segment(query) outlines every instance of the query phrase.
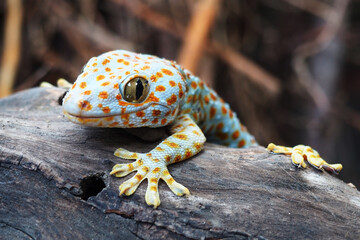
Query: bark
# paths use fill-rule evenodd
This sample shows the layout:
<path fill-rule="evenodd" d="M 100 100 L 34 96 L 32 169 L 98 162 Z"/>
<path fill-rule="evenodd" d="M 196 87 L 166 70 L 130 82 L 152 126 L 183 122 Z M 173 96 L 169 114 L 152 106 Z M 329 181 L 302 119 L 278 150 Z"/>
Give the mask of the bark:
<path fill-rule="evenodd" d="M 0 101 L 0 235 L 5 239 L 191 239 L 219 238 L 238 239 L 360 239 L 360 193 L 334 176 L 310 168 L 303 170 L 294 168 L 287 156 L 270 154 L 262 147 L 246 149 L 233 149 L 206 143 L 204 151 L 189 160 L 169 166 L 169 170 L 177 181 L 188 187 L 191 193 L 191 197 L 179 197 L 174 195 L 162 181 L 159 185 L 161 204 L 157 209 L 147 206 L 144 199 L 146 187 L 144 182 L 131 197 L 118 197 L 118 187 L 125 179 L 108 176 L 113 164 L 129 162 L 113 156 L 114 149 L 121 147 L 134 151 L 146 152 L 152 149 L 158 142 L 146 142 L 121 129 L 91 128 L 73 124 L 64 118 L 58 100 L 64 91 L 57 88 L 35 88 L 15 94 Z"/>

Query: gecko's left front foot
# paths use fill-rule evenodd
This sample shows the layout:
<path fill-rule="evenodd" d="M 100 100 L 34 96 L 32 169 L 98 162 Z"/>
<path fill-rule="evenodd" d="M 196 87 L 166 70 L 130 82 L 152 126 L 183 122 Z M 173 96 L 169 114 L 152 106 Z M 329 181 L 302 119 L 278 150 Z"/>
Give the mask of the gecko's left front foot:
<path fill-rule="evenodd" d="M 175 194 L 179 196 L 185 195 L 189 195 L 190 193 L 188 189 L 182 185 L 176 182 L 169 172 L 167 168 L 166 163 L 163 159 L 154 158 L 151 153 L 139 153 L 131 152 L 124 149 L 120 148 L 115 151 L 114 155 L 126 159 L 133 159 L 137 161 L 129 164 L 116 164 L 113 168 L 110 174 L 119 177 L 123 177 L 129 174 L 134 171 L 137 171 L 137 174 L 128 180 L 122 183 L 119 187 L 120 195 L 124 194 L 128 196 L 133 194 L 143 180 L 146 178 L 148 179 L 148 185 L 145 196 L 146 203 L 149 205 L 153 205 L 155 209 L 160 203 L 158 188 L 158 183 L 160 179 L 163 179 L 172 191 Z"/>
<path fill-rule="evenodd" d="M 286 154 L 287 155 L 291 155 L 292 161 L 295 166 L 306 168 L 307 166 L 305 160 L 311 165 L 316 168 L 320 170 L 324 169 L 324 170 L 337 174 L 342 170 L 342 165 L 340 164 L 330 164 L 328 163 L 320 157 L 319 153 L 315 150 L 308 146 L 300 145 L 298 145 L 292 148 L 291 147 L 287 147 L 276 145 L 272 143 L 270 143 L 267 148 L 270 152 Z"/>

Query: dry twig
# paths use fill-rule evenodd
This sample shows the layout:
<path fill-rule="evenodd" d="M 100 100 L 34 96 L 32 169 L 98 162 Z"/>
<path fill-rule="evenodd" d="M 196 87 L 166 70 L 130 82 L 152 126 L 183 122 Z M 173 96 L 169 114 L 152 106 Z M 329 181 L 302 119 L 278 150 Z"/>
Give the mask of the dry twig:
<path fill-rule="evenodd" d="M 21 48 L 21 27 L 23 14 L 22 7 L 22 0 L 7 0 L 7 13 L 5 21 L 5 26 L 4 43 L 3 54 L 0 69 L 0 98 L 11 94 L 14 83 L 18 65 Z"/>

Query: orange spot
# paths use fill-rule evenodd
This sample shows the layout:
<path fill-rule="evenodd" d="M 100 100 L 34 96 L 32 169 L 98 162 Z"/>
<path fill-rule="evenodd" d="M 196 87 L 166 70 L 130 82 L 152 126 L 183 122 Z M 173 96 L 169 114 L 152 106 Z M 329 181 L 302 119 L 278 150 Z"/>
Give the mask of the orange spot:
<path fill-rule="evenodd" d="M 225 106 L 222 106 L 222 113 L 225 115 L 227 112 L 227 110 Z"/>
<path fill-rule="evenodd" d="M 91 91 L 89 90 L 87 90 L 82 93 L 85 95 L 90 95 L 91 93 Z"/>
<path fill-rule="evenodd" d="M 161 69 L 162 72 L 167 75 L 172 76 L 174 75 L 170 70 L 166 69 Z"/>
<path fill-rule="evenodd" d="M 154 92 L 153 92 L 149 95 L 148 99 L 143 103 L 154 102 L 158 102 L 161 100 L 159 98 L 155 96 Z M 140 104 L 138 105 L 142 105 L 144 104 Z"/>
<path fill-rule="evenodd" d="M 173 184 L 175 180 L 171 177 L 171 178 L 167 180 L 167 183 L 171 185 L 172 184 Z"/>
<path fill-rule="evenodd" d="M 81 76 L 83 78 L 87 76 L 88 74 L 88 72 L 84 72 Z"/>
<path fill-rule="evenodd" d="M 158 151 L 164 151 L 164 149 L 160 147 L 159 147 L 154 148 Z"/>
<path fill-rule="evenodd" d="M 76 87 L 76 83 L 74 83 L 71 88 L 74 89 Z"/>
<path fill-rule="evenodd" d="M 98 75 L 96 78 L 97 82 L 98 81 L 105 79 L 105 76 L 103 75 Z"/>
<path fill-rule="evenodd" d="M 113 116 L 105 118 L 106 121 L 113 121 L 114 119 L 114 117 Z"/>
<path fill-rule="evenodd" d="M 172 148 L 179 148 L 179 145 L 176 143 L 168 141 L 164 140 L 166 141 L 163 141 L 163 144 L 167 145 Z"/>
<path fill-rule="evenodd" d="M 152 122 L 153 124 L 157 124 L 158 123 L 158 119 L 156 117 Z"/>
<path fill-rule="evenodd" d="M 199 82 L 199 87 L 203 89 L 204 87 L 204 83 L 203 82 Z"/>
<path fill-rule="evenodd" d="M 102 111 L 107 114 L 108 113 L 112 110 L 108 107 L 104 107 L 103 109 L 102 107 Z"/>
<path fill-rule="evenodd" d="M 151 186 L 150 189 L 152 191 L 157 191 L 157 187 L 155 186 Z"/>
<path fill-rule="evenodd" d="M 191 132 L 194 133 L 196 135 L 200 135 L 200 133 L 198 131 L 194 130 Z"/>
<path fill-rule="evenodd" d="M 151 178 L 150 181 L 150 183 L 158 183 L 158 179 L 154 178 Z"/>
<path fill-rule="evenodd" d="M 146 124 L 144 123 L 148 122 L 148 119 L 142 119 L 142 124 Z"/>
<path fill-rule="evenodd" d="M 109 125 L 111 127 L 118 126 L 119 124 L 119 122 L 114 122 Z"/>
<path fill-rule="evenodd" d="M 101 108 L 102 108 L 103 105 L 102 104 L 98 104 L 98 107 Z"/>
<path fill-rule="evenodd" d="M 179 83 L 178 82 L 179 92 L 179 98 L 181 99 L 182 98 L 184 93 L 182 87 L 183 86 Z"/>
<path fill-rule="evenodd" d="M 155 90 L 159 92 L 162 92 L 166 90 L 166 88 L 164 86 L 160 85 L 158 86 L 157 86 Z"/>
<path fill-rule="evenodd" d="M 111 83 L 107 81 L 107 82 L 102 83 L 101 86 L 106 86 L 110 84 Z"/>
<path fill-rule="evenodd" d="M 192 153 L 190 149 L 187 149 L 185 152 L 185 158 L 190 158 L 192 155 Z"/>
<path fill-rule="evenodd" d="M 194 143 L 194 147 L 198 150 L 201 150 L 202 148 L 202 144 L 198 143 Z"/>
<path fill-rule="evenodd" d="M 134 176 L 139 183 L 143 178 L 144 177 L 140 174 L 137 174 Z"/>
<path fill-rule="evenodd" d="M 210 97 L 213 98 L 211 99 L 215 101 L 217 98 L 212 92 L 210 95 Z"/>
<path fill-rule="evenodd" d="M 176 83 L 174 81 L 170 80 L 169 83 L 171 87 L 175 87 L 176 85 Z"/>
<path fill-rule="evenodd" d="M 161 113 L 161 111 L 159 110 L 153 110 L 152 113 L 153 116 L 159 116 Z"/>
<path fill-rule="evenodd" d="M 187 140 L 187 136 L 184 134 L 174 134 L 173 137 L 183 140 Z"/>
<path fill-rule="evenodd" d="M 117 62 L 119 63 L 121 63 L 125 60 L 121 59 L 118 59 Z"/>
<path fill-rule="evenodd" d="M 164 77 L 163 76 L 161 72 L 157 72 L 156 75 L 157 79 L 158 78 Z"/>
<path fill-rule="evenodd" d="M 130 74 L 130 71 L 126 71 L 125 74 L 128 75 Z"/>
<path fill-rule="evenodd" d="M 177 96 L 174 94 L 172 94 L 170 98 L 167 99 L 167 104 L 170 105 L 174 104 L 177 100 Z"/>
<path fill-rule="evenodd" d="M 165 118 L 161 120 L 161 124 L 164 125 L 166 124 L 167 120 L 166 118 Z"/>
<path fill-rule="evenodd" d="M 245 146 L 246 142 L 245 140 L 242 140 L 238 142 L 238 147 L 241 148 L 244 146 Z"/>
<path fill-rule="evenodd" d="M 230 109 L 229 111 L 229 117 L 232 118 L 233 118 L 233 113 Z"/>
<path fill-rule="evenodd" d="M 84 100 L 80 100 L 79 103 L 79 108 L 82 110 L 88 111 L 92 109 L 92 106 L 88 101 Z"/>
<path fill-rule="evenodd" d="M 187 101 L 187 103 L 190 103 L 192 100 L 192 96 L 190 96 L 192 95 L 188 96 Z"/>
<path fill-rule="evenodd" d="M 102 65 L 105 65 L 110 62 L 108 59 L 105 59 L 102 63 Z"/>
<path fill-rule="evenodd" d="M 138 117 L 142 117 L 141 118 L 145 116 L 145 115 L 144 111 L 138 111 L 137 113 L 136 111 L 136 116 Z"/>
<path fill-rule="evenodd" d="M 121 100 L 122 99 L 121 94 L 117 94 L 116 97 L 117 100 Z"/>
<path fill-rule="evenodd" d="M 216 112 L 216 108 L 215 107 L 211 107 L 210 110 L 210 118 L 213 118 L 215 116 Z"/>
<path fill-rule="evenodd" d="M 166 162 L 170 162 L 171 158 L 171 156 L 170 155 L 166 155 L 165 158 Z"/>
<path fill-rule="evenodd" d="M 198 88 L 197 87 L 196 81 L 195 83 L 194 80 L 191 84 L 191 87 L 194 89 Z"/>
<path fill-rule="evenodd" d="M 238 130 L 236 130 L 232 135 L 233 140 L 234 139 L 237 139 L 238 138 L 240 134 Z"/>
<path fill-rule="evenodd" d="M 124 57 L 130 58 L 130 55 L 126 54 L 123 54 Z"/>
<path fill-rule="evenodd" d="M 204 98 L 205 103 L 208 104 L 209 104 L 210 99 L 208 98 L 210 97 L 206 96 Z"/>
<path fill-rule="evenodd" d="M 98 72 L 98 68 L 96 68 L 91 71 L 95 72 Z"/>
<path fill-rule="evenodd" d="M 99 93 L 98 97 L 102 99 L 107 99 L 108 97 L 108 93 L 105 91 L 103 91 Z"/>
<path fill-rule="evenodd" d="M 119 89 L 119 84 L 117 83 L 113 85 L 113 88 L 118 89 Z"/>
<path fill-rule="evenodd" d="M 124 65 L 127 65 L 127 67 L 130 63 L 128 61 L 124 61 Z"/>
<path fill-rule="evenodd" d="M 216 128 L 218 131 L 222 129 L 224 127 L 224 123 L 219 123 Z"/>
<path fill-rule="evenodd" d="M 122 114 L 121 116 L 121 120 L 122 119 L 126 121 L 130 120 L 129 119 L 129 114 Z"/>
<path fill-rule="evenodd" d="M 150 69 L 150 66 L 146 65 L 142 67 L 141 70 L 145 70 Z"/>
<path fill-rule="evenodd" d="M 94 67 L 96 67 L 98 64 L 96 62 L 91 65 Z"/>
<path fill-rule="evenodd" d="M 178 162 L 182 160 L 182 156 L 180 155 L 176 155 L 174 159 L 174 162 Z"/>
<path fill-rule="evenodd" d="M 97 125 L 100 127 L 104 126 L 103 125 L 103 123 L 101 122 Z"/>
<path fill-rule="evenodd" d="M 156 167 L 152 172 L 152 173 L 156 173 L 160 172 L 161 168 L 160 170 L 160 167 Z"/>

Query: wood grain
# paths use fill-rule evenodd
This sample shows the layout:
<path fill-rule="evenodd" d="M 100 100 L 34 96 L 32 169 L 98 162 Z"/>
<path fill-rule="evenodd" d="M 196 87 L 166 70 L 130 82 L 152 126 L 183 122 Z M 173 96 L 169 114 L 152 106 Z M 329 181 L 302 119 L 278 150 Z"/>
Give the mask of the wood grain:
<path fill-rule="evenodd" d="M 114 156 L 113 152 L 119 146 L 133 151 L 146 152 L 156 146 L 157 142 L 147 142 L 133 136 L 121 129 L 90 128 L 73 124 L 63 117 L 61 107 L 57 103 L 64 90 L 56 88 L 34 88 L 0 100 L 0 236 L 5 239 L 164 239 L 202 239 L 207 238 L 256 239 L 360 239 L 360 193 L 334 176 L 312 169 L 299 170 L 292 167 L 289 157 L 270 154 L 262 147 L 246 149 L 233 149 L 206 143 L 204 151 L 189 160 L 169 166 L 170 171 L 176 180 L 188 187 L 191 193 L 190 197 L 176 197 L 162 181 L 160 187 L 161 206 L 157 209 L 147 206 L 144 199 L 146 184 L 142 184 L 132 197 L 118 197 L 118 187 L 125 179 L 110 177 L 109 172 L 114 164 L 128 162 Z"/>

